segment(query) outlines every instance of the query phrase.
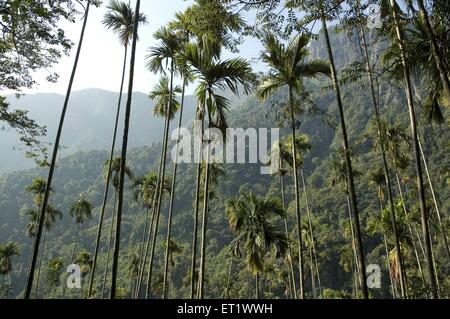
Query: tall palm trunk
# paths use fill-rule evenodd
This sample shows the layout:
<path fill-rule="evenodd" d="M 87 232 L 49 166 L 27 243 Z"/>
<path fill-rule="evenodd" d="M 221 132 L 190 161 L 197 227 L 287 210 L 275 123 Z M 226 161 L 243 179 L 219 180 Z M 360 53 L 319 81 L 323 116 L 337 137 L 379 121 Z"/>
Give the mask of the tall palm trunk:
<path fill-rule="evenodd" d="M 150 262 L 148 275 L 146 297 L 146 299 L 149 295 L 151 286 L 153 269 L 155 249 L 156 249 L 156 243 L 158 231 L 163 191 L 165 177 L 166 163 L 168 143 L 168 139 L 170 123 L 170 111 L 172 103 L 172 99 L 174 71 L 174 62 L 172 58 L 170 69 L 171 67 L 170 84 L 169 99 L 168 104 L 166 107 L 166 111 L 164 139 L 165 140 L 164 144 L 162 160 L 162 170 L 159 188 L 158 199 L 156 203 L 156 219 L 152 245 L 150 257 Z"/>
<path fill-rule="evenodd" d="M 102 205 L 99 222 L 97 229 L 97 232 L 93 257 L 92 269 L 89 280 L 88 298 L 91 297 L 95 275 L 95 269 L 96 271 L 98 252 L 100 243 L 104 217 L 108 197 L 111 174 L 111 170 L 115 148 L 121 105 L 126 67 L 128 48 L 126 44 L 125 49 L 123 64 L 122 75 L 120 88 L 117 108 L 113 134 L 110 151 L 109 161 L 107 175 L 105 183 L 104 195 Z"/>
<path fill-rule="evenodd" d="M 153 232 L 155 217 L 155 210 L 152 210 L 150 224 L 147 231 L 147 237 L 145 241 L 145 247 L 143 251 L 143 255 L 141 260 L 140 263 L 140 268 L 138 273 L 138 277 L 136 280 L 136 284 L 134 294 L 134 298 L 138 299 L 140 296 L 143 279 L 143 274 L 144 276 L 146 266 L 149 249 L 149 247 L 151 240 Z"/>
<path fill-rule="evenodd" d="M 38 224 L 35 240 L 33 244 L 31 262 L 25 290 L 24 299 L 30 299 L 35 272 L 36 264 L 39 252 L 39 247 L 45 219 L 45 213 L 47 209 L 50 193 L 53 176 L 56 163 L 63 126 L 68 105 L 76 72 L 83 42 L 90 8 L 91 2 L 92 1 L 88 0 L 87 3 L 84 15 L 84 19 L 77 50 L 65 98 L 54 145 L 45 191 Z"/>
<path fill-rule="evenodd" d="M 430 41 L 431 42 L 432 50 L 431 50 L 440 76 L 444 91 L 445 97 L 450 104 L 450 82 L 448 76 L 448 71 L 445 66 L 444 60 L 432 27 L 427 10 L 426 11 L 425 5 L 423 0 L 417 0 L 418 5 L 420 13 L 423 17 L 425 30 Z"/>
<path fill-rule="evenodd" d="M 284 220 L 284 222 L 285 234 L 289 244 L 288 245 L 288 254 L 289 278 L 290 284 L 289 288 L 292 290 L 291 293 L 291 298 L 297 299 L 297 295 L 294 270 L 292 258 L 292 247 L 290 241 L 290 237 L 288 228 L 287 217 Z M 281 172 L 280 177 L 281 195 L 283 208 L 284 210 L 286 205 L 285 202 L 284 178 L 282 170 L 283 170 L 282 166 L 282 162 L 280 160 L 280 170 Z"/>
<path fill-rule="evenodd" d="M 74 261 L 75 255 L 76 252 L 79 239 L 80 225 L 82 224 L 78 223 L 77 224 L 77 228 L 76 235 L 73 247 L 72 252 L 70 259 L 69 265 L 72 265 L 73 261 Z M 64 283 L 63 288 L 62 298 L 66 297 L 65 296 L 66 289 L 67 285 L 65 284 Z"/>
<path fill-rule="evenodd" d="M 428 165 L 425 156 L 420 139 L 419 138 L 418 142 L 423 162 L 429 185 L 433 199 L 437 217 L 441 229 L 441 233 L 443 240 L 446 253 L 448 259 L 450 262 L 450 251 L 448 243 L 448 239 L 447 237 L 445 228 L 442 220 L 440 211 L 439 207 L 435 193 L 431 177 L 428 169 Z"/>
<path fill-rule="evenodd" d="M 173 171 L 171 187 L 170 200 L 169 205 L 168 220 L 166 241 L 165 260 L 164 270 L 163 285 L 163 299 L 167 298 L 167 289 L 166 289 L 168 278 L 169 254 L 170 245 L 173 214 L 173 208 L 175 196 L 176 178 L 177 171 L 178 165 L 178 158 L 180 135 L 180 131 L 182 124 L 182 120 L 184 101 L 185 92 L 186 80 L 183 80 L 183 84 L 181 101 L 178 128 L 179 129 L 177 138 L 177 142 L 175 152 L 175 159 L 173 167 Z"/>
<path fill-rule="evenodd" d="M 136 289 L 135 298 L 139 298 L 143 281 L 143 277 L 145 272 L 149 248 L 151 243 L 154 226 L 154 222 L 156 213 L 156 202 L 158 198 L 158 193 L 159 193 L 162 170 L 163 158 L 163 152 L 165 148 L 165 139 L 163 134 L 160 159 L 156 188 L 152 201 L 152 218 L 150 227 L 148 231 L 146 243 L 144 251 L 144 255 L 142 259 L 140 270 L 138 278 L 138 283 Z M 164 132 L 166 131 L 166 127 L 167 123 L 164 120 Z"/>
<path fill-rule="evenodd" d="M 115 215 L 116 205 L 117 191 L 115 191 L 114 199 L 114 203 L 111 216 L 111 221 L 108 244 L 107 245 L 107 253 L 105 266 L 103 276 L 103 280 L 101 294 L 101 299 L 103 299 L 105 295 L 106 289 L 106 285 L 108 273 L 110 256 L 114 233 L 114 229 Z"/>
<path fill-rule="evenodd" d="M 226 288 L 224 296 L 224 299 L 228 299 L 229 297 L 229 291 L 231 283 L 231 279 L 233 266 L 233 256 L 230 257 L 230 262 L 228 274 Z"/>
<path fill-rule="evenodd" d="M 197 248 L 198 226 L 200 200 L 201 176 L 202 154 L 203 141 L 204 133 L 204 120 L 203 115 L 201 119 L 200 132 L 200 140 L 197 169 L 196 183 L 195 206 L 193 219 L 193 233 L 192 246 L 191 269 L 191 282 L 190 287 L 191 289 L 190 294 L 190 298 L 193 299 L 195 298 L 195 292 L 196 284 L 199 280 L 196 280 L 196 270 Z"/>
<path fill-rule="evenodd" d="M 259 277 L 259 273 L 256 273 L 255 278 L 255 293 L 256 299 L 260 300 L 260 285 L 259 281 L 260 281 Z"/>
<path fill-rule="evenodd" d="M 347 174 L 346 173 L 352 213 L 352 219 L 354 224 L 354 228 L 356 241 L 356 246 L 358 261 L 358 266 L 361 271 L 359 273 L 363 299 L 368 299 L 368 292 L 366 278 L 365 256 L 363 251 L 362 236 L 360 227 L 359 214 L 354 179 L 351 159 L 346 127 L 344 111 L 338 79 L 334 61 L 332 49 L 324 13 L 322 10 L 321 14 L 321 18 L 329 59 L 332 80 L 340 116 L 340 123 L 342 134 L 345 162 Z"/>
<path fill-rule="evenodd" d="M 209 139 L 206 148 L 206 162 L 204 187 L 203 196 L 203 205 L 202 224 L 200 253 L 199 278 L 199 299 L 204 299 L 204 281 L 205 273 L 206 251 L 206 241 L 207 227 L 208 215 L 209 193 L 210 167 L 210 142 Z M 210 113 L 208 110 L 208 126 L 210 127 L 212 122 Z M 211 87 L 209 90 L 209 98 L 211 102 L 212 100 Z"/>
<path fill-rule="evenodd" d="M 406 297 L 403 256 L 400 247 L 400 242 L 398 234 L 398 230 L 395 213 L 393 196 L 391 183 L 384 143 L 384 136 L 382 132 L 379 110 L 379 107 L 376 96 L 373 76 L 365 33 L 363 27 L 360 28 L 365 59 L 366 69 L 371 91 L 371 95 L 377 126 L 377 134 L 380 141 L 380 149 L 382 160 L 384 177 L 387 187 L 390 212 L 390 217 L 393 231 L 395 246 L 398 253 L 399 262 L 400 284 L 401 296 L 402 298 Z"/>
<path fill-rule="evenodd" d="M 317 274 L 317 282 L 319 287 L 319 291 L 322 298 L 323 298 L 323 292 L 320 278 L 320 274 L 318 262 L 317 257 L 316 245 L 313 231 L 312 224 L 311 209 L 310 211 L 309 201 L 306 184 L 303 172 L 303 169 L 300 169 L 300 174 L 301 176 L 303 189 L 305 197 L 305 202 L 307 213 L 309 228 L 311 239 L 313 258 L 314 256 L 314 267 Z"/>
<path fill-rule="evenodd" d="M 116 224 L 116 229 L 114 250 L 112 268 L 112 281 L 110 295 L 110 299 L 114 299 L 116 295 L 117 284 L 118 264 L 120 245 L 120 234 L 122 217 L 123 203 L 123 199 L 125 176 L 126 162 L 128 142 L 128 135 L 133 91 L 136 48 L 138 32 L 139 19 L 136 18 L 134 22 L 133 36 L 131 56 L 130 67 L 130 71 L 128 91 L 128 95 L 125 114 L 124 129 L 122 145 L 121 164 L 119 184 L 119 194 Z M 140 0 L 136 1 L 135 17 L 140 17 L 139 16 L 140 4 Z"/>
<path fill-rule="evenodd" d="M 303 247 L 303 243 L 301 233 L 301 219 L 300 206 L 299 183 L 298 178 L 296 161 L 297 157 L 297 151 L 295 145 L 295 140 L 296 132 L 294 112 L 294 98 L 293 94 L 292 87 L 289 87 L 289 102 L 291 121 L 292 150 L 293 162 L 293 171 L 294 179 L 295 195 L 296 207 L 297 229 L 298 230 L 297 237 L 298 244 L 299 264 L 299 279 L 300 299 L 305 299 L 304 286 L 304 270 Z"/>
<path fill-rule="evenodd" d="M 413 141 L 415 164 L 416 175 L 419 198 L 419 202 L 421 215 L 422 233 L 426 255 L 427 273 L 427 280 L 432 292 L 432 298 L 438 298 L 433 261 L 431 247 L 430 235 L 428 221 L 428 215 L 426 205 L 424 184 L 418 139 L 417 124 L 414 103 L 411 82 L 410 71 L 404 46 L 404 41 L 402 31 L 399 23 L 397 14 L 395 9 L 397 5 L 395 0 L 390 0 L 392 14 L 394 21 L 396 34 L 400 51 L 404 79 L 405 89 L 410 118 L 410 122 Z"/>
<path fill-rule="evenodd" d="M 351 235 L 352 239 L 351 243 L 353 255 L 355 266 L 355 270 L 356 286 L 357 288 L 359 283 L 359 287 L 362 287 L 361 278 L 360 274 L 361 270 L 359 267 L 356 246 L 356 241 L 354 227 L 352 220 L 351 211 L 350 199 L 348 195 L 346 196 L 347 202 L 347 209 L 349 217 L 349 222 L 351 231 Z M 358 297 L 358 294 L 355 296 Z"/>
<path fill-rule="evenodd" d="M 386 234 L 383 234 L 385 252 L 386 254 L 386 265 L 388 269 L 390 282 L 391 292 L 393 299 L 396 299 L 395 287 L 394 286 L 393 277 L 390 265 L 389 256 L 389 251 L 387 243 L 387 238 Z"/>
<path fill-rule="evenodd" d="M 38 269 L 36 284 L 34 297 L 37 299 L 39 286 L 41 270 L 42 268 L 42 263 L 44 256 L 45 248 L 47 233 L 48 230 L 46 226 L 44 229 L 43 241 L 42 248 Z"/>

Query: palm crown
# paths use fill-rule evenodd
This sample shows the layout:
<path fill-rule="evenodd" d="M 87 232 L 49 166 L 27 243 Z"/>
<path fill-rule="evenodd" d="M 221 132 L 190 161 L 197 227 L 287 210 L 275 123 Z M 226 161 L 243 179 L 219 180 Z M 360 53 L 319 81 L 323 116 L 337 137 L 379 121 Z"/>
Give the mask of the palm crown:
<path fill-rule="evenodd" d="M 123 2 L 116 0 L 111 0 L 107 7 L 108 11 L 105 15 L 103 21 L 102 21 L 106 28 L 113 30 L 114 32 L 118 34 L 121 43 L 124 47 L 128 47 L 130 43 L 133 36 L 133 32 L 134 24 L 135 14 L 132 9 L 130 3 Z M 139 15 L 139 23 L 143 24 L 148 22 L 146 18 L 141 12 Z"/>

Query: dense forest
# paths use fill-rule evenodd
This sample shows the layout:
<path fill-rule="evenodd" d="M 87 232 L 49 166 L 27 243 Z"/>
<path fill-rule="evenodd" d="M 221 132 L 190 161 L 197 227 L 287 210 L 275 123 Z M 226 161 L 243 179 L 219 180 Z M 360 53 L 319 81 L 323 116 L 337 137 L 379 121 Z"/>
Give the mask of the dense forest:
<path fill-rule="evenodd" d="M 0 1 L 0 75 L 0 89 L 17 91 L 34 86 L 33 71 L 52 67 L 64 53 L 77 50 L 66 97 L 56 99 L 63 107 L 50 128 L 43 126 L 26 111 L 12 108 L 12 97 L 0 97 L 0 121 L 21 140 L 26 157 L 35 161 L 36 168 L 0 174 L 0 298 L 53 299 L 139 299 L 190 298 L 325 299 L 380 298 L 393 299 L 450 298 L 450 142 L 449 119 L 450 90 L 450 4 L 445 0 L 424 1 L 368 0 L 247 0 L 196 0 L 183 12 L 173 13 L 173 20 L 153 33 L 159 45 L 149 48 L 146 60 L 148 70 L 162 77 L 147 97 L 132 93 L 137 45 L 145 45 L 145 39 L 138 38 L 139 28 L 151 19 L 151 12 L 142 12 L 141 1 L 94 1 L 36 1 L 35 7 L 29 7 L 24 0 Z M 117 35 L 123 49 L 122 79 L 119 93 L 90 91 L 72 92 L 89 12 L 105 5 L 104 27 Z M 271 160 L 276 160 L 272 174 L 261 174 L 262 163 L 217 163 L 210 133 L 213 128 L 225 133 L 227 128 L 280 128 L 280 139 L 270 141 Z M 192 163 L 178 163 L 180 135 L 173 129 L 181 126 L 200 133 L 201 146 Z M 239 57 L 240 44 L 248 37 L 256 38 L 264 46 L 258 62 L 265 66 L 265 72 L 253 72 L 251 62 Z M 61 19 L 80 24 L 80 39 L 75 45 L 58 27 Z M 94 113 L 99 103 L 111 104 L 110 114 L 101 118 Z M 72 155 L 63 153 L 66 142 L 85 145 Z M 25 99 L 43 108 L 47 102 L 29 94 Z M 7 156 L 1 156 L 2 166 L 15 167 Z M 248 159 L 254 147 L 244 139 Z M 69 130 L 69 138 L 60 143 L 64 130 Z M 240 143 L 225 136 L 224 144 Z M 195 87 L 193 96 L 186 93 L 187 87 Z M 246 22 L 247 16 L 255 17 L 255 24 Z M 80 114 L 70 113 L 71 108 L 82 109 Z M 77 127 L 84 127 L 81 139 Z M 51 144 L 42 142 L 50 135 Z"/>

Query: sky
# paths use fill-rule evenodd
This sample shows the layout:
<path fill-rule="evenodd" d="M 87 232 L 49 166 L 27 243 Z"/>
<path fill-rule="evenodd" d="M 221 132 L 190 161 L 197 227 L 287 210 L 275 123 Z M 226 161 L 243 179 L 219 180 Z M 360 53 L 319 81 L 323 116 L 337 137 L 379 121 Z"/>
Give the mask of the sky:
<path fill-rule="evenodd" d="M 91 88 L 96 88 L 119 92 L 124 50 L 117 37 L 113 32 L 106 30 L 102 24 L 103 17 L 107 10 L 106 6 L 109 0 L 104 0 L 100 8 L 92 7 L 88 21 L 77 72 L 73 87 L 73 91 Z M 159 75 L 151 74 L 145 67 L 145 57 L 149 48 L 157 44 L 152 35 L 160 27 L 166 24 L 173 19 L 176 12 L 185 10 L 194 1 L 174 0 L 153 1 L 145 0 L 141 2 L 141 11 L 146 15 L 148 23 L 139 29 L 139 41 L 137 45 L 134 87 L 133 91 L 149 93 L 158 81 Z M 66 23 L 61 26 L 65 31 L 67 35 L 75 44 L 69 56 L 64 56 L 50 71 L 58 73 L 60 77 L 57 83 L 49 83 L 45 79 L 49 71 L 39 71 L 34 75 L 38 85 L 32 89 L 24 90 L 23 93 L 54 93 L 65 94 L 74 58 L 82 23 L 80 16 L 76 23 Z M 261 49 L 261 44 L 255 39 L 247 38 L 241 46 L 239 56 L 250 60 L 259 56 Z M 224 53 L 224 59 L 236 56 L 229 53 Z M 192 93 L 194 86 L 187 89 L 188 93 Z M 247 17 L 248 22 L 252 24 L 251 18 Z M 135 1 L 131 0 L 133 8 Z M 257 64 L 255 70 L 259 72 Z"/>

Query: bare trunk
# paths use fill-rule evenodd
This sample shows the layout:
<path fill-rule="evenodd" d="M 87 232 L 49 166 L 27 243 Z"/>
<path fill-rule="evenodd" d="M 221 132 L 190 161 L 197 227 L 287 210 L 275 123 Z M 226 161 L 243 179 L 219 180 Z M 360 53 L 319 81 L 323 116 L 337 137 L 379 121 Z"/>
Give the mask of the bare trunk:
<path fill-rule="evenodd" d="M 45 215 L 47 208 L 50 195 L 51 186 L 59 148 L 60 140 L 64 123 L 66 113 L 78 64 L 85 33 L 91 2 L 92 1 L 88 0 L 85 11 L 83 24 L 74 63 L 71 74 L 60 119 L 57 133 L 53 149 L 52 157 L 50 165 L 42 207 L 40 213 L 39 221 L 35 239 L 32 250 L 32 256 L 24 296 L 25 299 L 30 299 L 31 295 L 35 272 L 36 264 L 39 252 L 39 246 L 44 225 Z"/>
<path fill-rule="evenodd" d="M 119 184 L 119 195 L 116 222 L 116 229 L 114 250 L 112 268 L 112 281 L 110 295 L 110 299 L 115 299 L 116 295 L 118 267 L 120 246 L 120 236 L 123 206 L 123 197 L 125 181 L 125 173 L 127 153 L 128 143 L 128 136 L 131 113 L 133 85 L 134 83 L 134 73 L 136 52 L 136 48 L 138 33 L 139 19 L 135 18 L 134 24 L 133 34 L 132 49 L 130 65 L 130 70 L 128 92 L 128 96 L 125 113 L 124 130 L 122 143 L 121 166 Z M 140 0 L 136 0 L 135 17 L 140 17 Z"/>

